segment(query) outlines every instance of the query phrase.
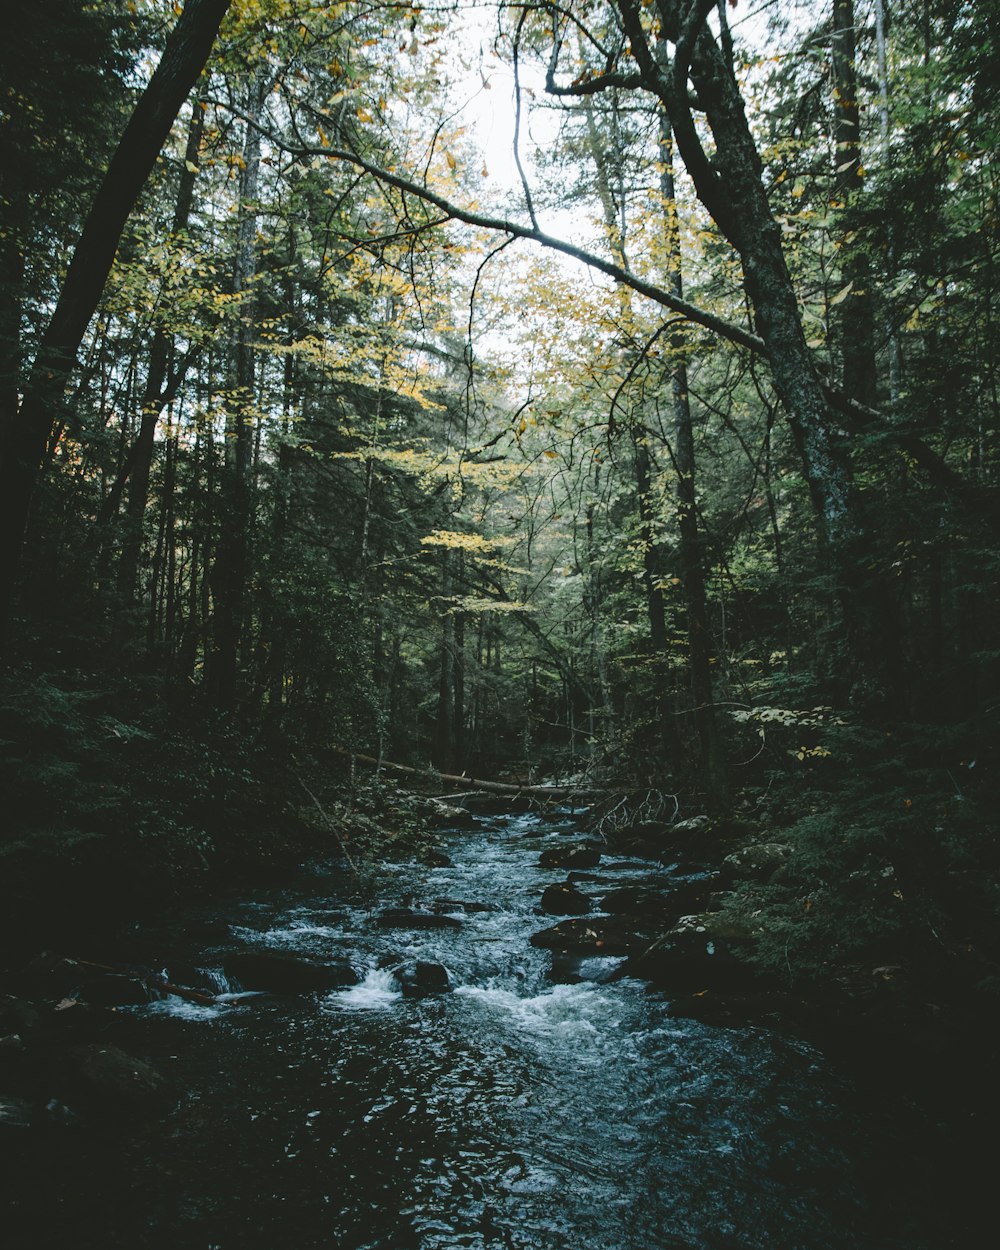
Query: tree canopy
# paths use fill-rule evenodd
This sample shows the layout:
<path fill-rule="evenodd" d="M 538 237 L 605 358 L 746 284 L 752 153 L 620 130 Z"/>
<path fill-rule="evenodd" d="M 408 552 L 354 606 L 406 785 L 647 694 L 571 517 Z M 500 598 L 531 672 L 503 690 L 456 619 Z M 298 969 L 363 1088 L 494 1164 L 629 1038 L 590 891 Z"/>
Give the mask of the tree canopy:
<path fill-rule="evenodd" d="M 873 749 L 869 735 L 937 736 L 951 777 L 995 750 L 998 473 L 996 351 L 996 5 L 950 1 L 765 7 L 686 0 L 423 6 L 264 0 L 61 4 L 48 17 L 49 54 L 23 13 L 3 46 L 0 320 L 6 677 L 15 693 L 42 681 L 71 701 L 95 691 L 142 735 L 158 698 L 267 741 L 326 743 L 457 773 L 600 778 L 697 794 L 720 809 L 781 779 L 821 785 Z"/>

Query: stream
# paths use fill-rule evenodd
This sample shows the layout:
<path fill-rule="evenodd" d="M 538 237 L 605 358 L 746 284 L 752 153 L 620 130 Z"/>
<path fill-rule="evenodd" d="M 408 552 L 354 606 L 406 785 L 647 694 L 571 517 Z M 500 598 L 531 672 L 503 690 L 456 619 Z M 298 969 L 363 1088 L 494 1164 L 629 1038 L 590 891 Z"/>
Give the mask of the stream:
<path fill-rule="evenodd" d="M 541 890 L 567 873 L 538 867 L 539 852 L 565 836 L 573 818 L 522 814 L 478 817 L 476 830 L 448 835 L 448 868 L 388 868 L 379 893 L 388 905 L 418 890 L 418 902 L 446 899 L 489 906 L 490 910 L 454 910 L 462 928 L 422 932 L 378 928 L 366 911 L 342 905 L 321 868 L 295 882 L 241 898 L 225 915 L 238 937 L 252 945 L 321 957 L 351 957 L 364 977 L 353 989 L 293 996 L 252 995 L 205 1006 L 173 997 L 129 1013 L 134 1045 L 187 1092 L 171 1116 L 124 1141 L 112 1135 L 81 1145 L 71 1132 L 46 1154 L 46 1182 L 24 1212 L 28 1246 L 308 1250 L 766 1250 L 924 1250 L 907 1202 L 884 1183 L 879 1162 L 902 1148 L 878 1113 L 811 1046 L 758 1028 L 724 1029 L 671 1017 L 666 1000 L 635 979 L 613 978 L 619 959 L 595 958 L 568 966 L 528 944 L 531 934 L 557 921 L 536 912 Z M 390 965 L 418 959 L 441 962 L 451 973 L 452 993 L 404 999 Z M 581 888 L 598 896 L 620 882 L 664 873 L 662 865 L 607 856 Z M 198 960 L 223 989 L 220 948 L 201 944 Z"/>

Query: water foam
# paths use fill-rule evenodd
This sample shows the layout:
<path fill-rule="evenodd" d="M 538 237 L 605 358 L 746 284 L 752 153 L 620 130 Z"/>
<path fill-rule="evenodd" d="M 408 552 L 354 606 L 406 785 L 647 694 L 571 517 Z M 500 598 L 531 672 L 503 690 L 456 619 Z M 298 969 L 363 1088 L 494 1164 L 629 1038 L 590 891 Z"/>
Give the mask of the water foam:
<path fill-rule="evenodd" d="M 498 984 L 483 986 L 470 985 L 459 987 L 457 993 L 480 1003 L 487 1009 L 505 1014 L 519 1027 L 535 1033 L 558 1036 L 567 1041 L 602 1038 L 608 1031 L 617 1029 L 620 1023 L 620 1012 L 615 998 L 593 982 L 554 986 L 532 996 L 523 996 Z"/>
<path fill-rule="evenodd" d="M 346 1010 L 388 1010 L 402 1001 L 402 994 L 398 983 L 390 969 L 372 968 L 360 983 L 347 989 L 335 991 L 328 995 L 325 1002 L 330 1005 Z"/>

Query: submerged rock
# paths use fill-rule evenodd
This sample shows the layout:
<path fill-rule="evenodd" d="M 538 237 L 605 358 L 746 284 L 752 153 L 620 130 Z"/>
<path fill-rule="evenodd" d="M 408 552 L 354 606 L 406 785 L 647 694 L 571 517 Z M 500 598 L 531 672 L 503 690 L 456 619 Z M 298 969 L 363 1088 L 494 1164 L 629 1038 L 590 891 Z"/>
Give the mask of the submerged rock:
<path fill-rule="evenodd" d="M 442 964 L 431 961 L 418 960 L 411 964 L 405 965 L 394 970 L 394 976 L 400 985 L 404 997 L 413 998 L 448 992 L 452 989 L 451 977 L 447 969 Z"/>
<path fill-rule="evenodd" d="M 553 884 L 546 888 L 542 895 L 540 904 L 542 911 L 554 915 L 582 915 L 592 910 L 592 901 L 570 882 Z"/>
<path fill-rule="evenodd" d="M 432 908 L 435 913 L 462 912 L 468 914 L 495 912 L 499 909 L 496 904 L 471 901 L 448 899 L 435 899 L 432 904 Z"/>
<path fill-rule="evenodd" d="M 234 978 L 246 989 L 270 991 L 276 993 L 294 993 L 329 990 L 348 987 L 357 984 L 360 979 L 358 972 L 348 960 L 318 962 L 282 952 L 266 951 L 243 951 L 232 953 L 226 957 L 224 968 L 227 976 Z"/>
<path fill-rule="evenodd" d="M 463 923 L 459 918 L 428 911 L 409 908 L 392 908 L 381 912 L 374 918 L 377 925 L 384 928 L 439 929 L 462 929 Z"/>
<path fill-rule="evenodd" d="M 566 868 L 583 869 L 595 867 L 599 864 L 602 856 L 602 848 L 600 844 L 587 843 L 547 849 L 541 853 L 538 866 L 546 868 Z"/>
<path fill-rule="evenodd" d="M 553 927 L 534 934 L 530 939 L 531 946 L 551 950 L 566 954 L 591 955 L 625 955 L 642 948 L 643 942 L 632 929 L 617 918 L 606 917 L 593 919 L 581 918 L 563 921 Z"/>

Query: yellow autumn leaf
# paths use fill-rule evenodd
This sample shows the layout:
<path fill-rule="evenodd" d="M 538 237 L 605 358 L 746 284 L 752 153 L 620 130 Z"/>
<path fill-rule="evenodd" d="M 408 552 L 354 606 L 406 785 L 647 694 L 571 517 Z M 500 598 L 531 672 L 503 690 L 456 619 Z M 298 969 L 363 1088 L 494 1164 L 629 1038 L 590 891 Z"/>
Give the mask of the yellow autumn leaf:
<path fill-rule="evenodd" d="M 839 304 L 845 300 L 852 290 L 854 284 L 853 279 L 835 295 L 831 298 L 830 303 L 831 307 Z"/>
<path fill-rule="evenodd" d="M 446 152 L 445 155 L 449 169 L 454 170 L 457 168 L 457 162 L 455 157 L 450 152 Z"/>

